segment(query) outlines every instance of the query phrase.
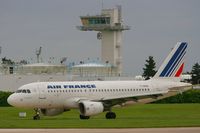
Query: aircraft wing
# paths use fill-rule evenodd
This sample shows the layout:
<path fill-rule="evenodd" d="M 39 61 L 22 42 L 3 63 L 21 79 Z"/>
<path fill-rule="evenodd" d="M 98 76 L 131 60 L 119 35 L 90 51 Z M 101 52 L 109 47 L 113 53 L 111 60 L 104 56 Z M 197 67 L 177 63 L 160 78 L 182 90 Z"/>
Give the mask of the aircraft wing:
<path fill-rule="evenodd" d="M 105 107 L 108 108 L 109 108 L 116 105 L 123 106 L 125 106 L 135 104 L 142 104 L 140 103 L 146 104 L 144 103 L 149 103 L 162 99 L 176 95 L 179 93 L 181 93 L 188 90 L 192 89 L 192 87 L 190 86 L 186 86 L 182 87 L 178 87 L 170 88 L 168 92 L 168 93 L 149 95 L 141 96 L 137 96 L 133 97 L 121 98 L 108 100 L 104 100 L 100 101 L 103 102 Z"/>

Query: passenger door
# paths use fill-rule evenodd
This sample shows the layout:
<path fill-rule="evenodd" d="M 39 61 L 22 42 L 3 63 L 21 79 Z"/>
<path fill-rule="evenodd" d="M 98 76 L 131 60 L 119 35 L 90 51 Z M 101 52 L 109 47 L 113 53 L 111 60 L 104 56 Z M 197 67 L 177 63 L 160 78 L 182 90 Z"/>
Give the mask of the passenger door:
<path fill-rule="evenodd" d="M 39 95 L 39 99 L 44 100 L 46 99 L 46 93 L 48 93 L 44 90 L 47 90 L 43 87 L 46 87 L 42 85 L 38 85 L 37 89 L 38 88 Z"/>
<path fill-rule="evenodd" d="M 48 102 L 46 94 L 47 96 L 47 94 L 45 86 L 44 86 L 40 84 L 38 84 L 37 88 L 39 95 L 38 99 L 39 97 L 39 102 L 40 108 L 46 108 L 48 106 Z"/>

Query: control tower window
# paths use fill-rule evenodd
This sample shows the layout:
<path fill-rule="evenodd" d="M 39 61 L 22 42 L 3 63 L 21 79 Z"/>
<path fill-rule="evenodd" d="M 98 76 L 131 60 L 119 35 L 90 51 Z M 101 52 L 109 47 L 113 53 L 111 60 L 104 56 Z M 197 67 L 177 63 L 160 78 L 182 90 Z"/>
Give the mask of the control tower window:
<path fill-rule="evenodd" d="M 105 18 L 106 24 L 110 24 L 110 18 Z"/>
<path fill-rule="evenodd" d="M 106 24 L 105 18 L 102 18 L 101 20 L 101 24 Z"/>
<path fill-rule="evenodd" d="M 104 17 L 100 18 L 89 18 L 88 22 L 89 20 L 89 24 L 93 25 L 94 24 L 110 24 L 110 18 Z"/>
<path fill-rule="evenodd" d="M 95 23 L 94 19 L 89 19 L 89 24 L 95 24 Z"/>

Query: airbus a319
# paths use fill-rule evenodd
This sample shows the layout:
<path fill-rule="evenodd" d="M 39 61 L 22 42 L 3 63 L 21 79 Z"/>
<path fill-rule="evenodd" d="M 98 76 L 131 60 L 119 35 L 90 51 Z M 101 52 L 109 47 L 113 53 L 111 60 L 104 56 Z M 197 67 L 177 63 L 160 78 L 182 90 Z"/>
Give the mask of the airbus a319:
<path fill-rule="evenodd" d="M 9 96 L 7 100 L 9 104 L 16 107 L 25 108 L 29 108 L 33 109 L 37 112 L 33 117 L 34 120 L 40 119 L 40 113 L 47 116 L 51 116 L 58 115 L 62 113 L 71 109 L 78 109 L 80 113 L 80 119 L 88 119 L 92 116 L 97 115 L 107 110 L 106 117 L 108 119 L 116 119 L 116 114 L 112 110 L 113 106 L 121 104 L 127 101 L 132 100 L 143 97 L 148 97 L 157 96 L 169 93 L 170 88 L 179 87 L 186 87 L 192 85 L 188 83 L 184 83 L 180 82 L 180 76 L 183 70 L 186 51 L 188 44 L 185 42 L 181 42 L 177 43 L 165 60 L 154 77 L 148 80 L 142 81 L 88 81 L 76 82 L 78 81 L 70 82 L 37 82 L 24 85 L 17 90 L 16 92 Z"/>

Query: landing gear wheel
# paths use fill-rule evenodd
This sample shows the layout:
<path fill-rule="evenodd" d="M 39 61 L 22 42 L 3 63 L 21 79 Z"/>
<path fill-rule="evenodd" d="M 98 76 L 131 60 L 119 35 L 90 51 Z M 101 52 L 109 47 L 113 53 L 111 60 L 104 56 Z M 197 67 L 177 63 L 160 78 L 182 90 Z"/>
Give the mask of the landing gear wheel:
<path fill-rule="evenodd" d="M 34 116 L 33 117 L 34 120 L 39 120 L 40 118 L 40 116 L 38 115 L 36 115 Z"/>
<path fill-rule="evenodd" d="M 116 114 L 113 112 L 109 112 L 107 113 L 106 114 L 106 119 L 115 119 L 116 118 Z"/>
<path fill-rule="evenodd" d="M 91 118 L 88 116 L 80 115 L 80 119 L 81 119 L 85 120 Z"/>
<path fill-rule="evenodd" d="M 35 114 L 37 115 L 33 116 L 33 120 L 40 120 L 40 113 L 39 109 L 33 109 L 35 110 Z"/>

